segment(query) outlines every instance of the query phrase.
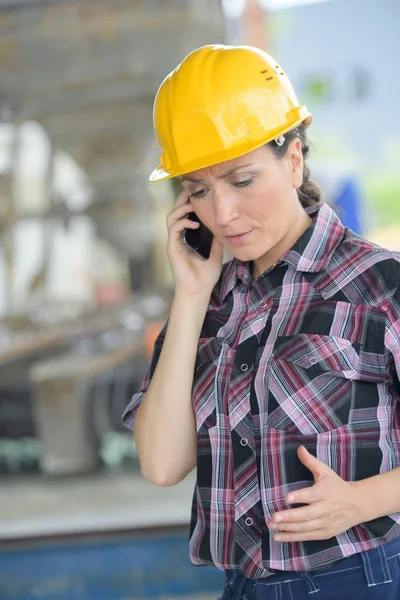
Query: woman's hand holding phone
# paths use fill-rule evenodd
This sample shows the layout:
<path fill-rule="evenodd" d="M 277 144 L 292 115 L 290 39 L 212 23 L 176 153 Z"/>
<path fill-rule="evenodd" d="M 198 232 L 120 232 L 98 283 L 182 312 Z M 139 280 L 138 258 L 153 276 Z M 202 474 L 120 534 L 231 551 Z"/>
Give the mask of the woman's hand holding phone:
<path fill-rule="evenodd" d="M 189 218 L 189 214 L 194 211 L 189 199 L 189 193 L 184 189 L 178 197 L 172 210 L 167 217 L 167 223 L 169 236 L 167 252 L 175 284 L 176 291 L 181 291 L 193 296 L 210 296 L 213 289 L 219 278 L 221 272 L 223 256 L 223 247 L 220 241 L 213 237 L 211 247 L 210 255 L 207 261 L 203 259 L 191 248 L 184 242 L 185 230 L 197 230 L 201 225 Z"/>

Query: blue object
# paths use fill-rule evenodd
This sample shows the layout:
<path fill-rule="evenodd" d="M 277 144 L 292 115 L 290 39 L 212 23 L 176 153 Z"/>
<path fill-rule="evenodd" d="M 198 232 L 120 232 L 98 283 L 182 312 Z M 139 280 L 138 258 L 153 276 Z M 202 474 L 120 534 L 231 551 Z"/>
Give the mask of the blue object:
<path fill-rule="evenodd" d="M 344 226 L 349 228 L 360 235 L 362 234 L 360 214 L 361 205 L 360 198 L 360 193 L 355 179 L 350 177 L 343 180 L 340 193 L 333 199 L 333 208 L 336 209 L 339 216 Z"/>
<path fill-rule="evenodd" d="M 196 567 L 190 564 L 188 553 L 188 535 L 180 533 L 167 535 L 139 534 L 108 537 L 99 540 L 86 538 L 81 541 L 66 539 L 54 542 L 37 542 L 16 547 L 0 548 L 0 600 L 134 600 L 172 596 L 189 599 L 191 594 L 214 593 L 217 598 L 223 587 L 224 574 L 213 567 Z"/>

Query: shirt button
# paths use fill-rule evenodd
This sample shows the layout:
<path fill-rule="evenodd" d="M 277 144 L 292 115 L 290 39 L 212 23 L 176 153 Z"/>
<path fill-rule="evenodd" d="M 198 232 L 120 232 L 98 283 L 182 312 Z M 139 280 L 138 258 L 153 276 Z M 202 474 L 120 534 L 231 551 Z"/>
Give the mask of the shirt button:
<path fill-rule="evenodd" d="M 311 357 L 309 361 L 312 365 L 316 364 L 318 361 L 319 360 L 315 357 Z"/>
<path fill-rule="evenodd" d="M 248 439 L 244 438 L 243 437 L 240 441 L 240 443 L 243 447 L 248 445 Z"/>
<path fill-rule="evenodd" d="M 249 366 L 245 363 L 243 364 L 242 364 L 240 368 L 242 370 L 240 371 L 246 372 L 249 368 Z"/>
<path fill-rule="evenodd" d="M 260 304 L 261 307 L 265 308 L 267 306 L 267 302 L 263 301 L 261 301 Z"/>
<path fill-rule="evenodd" d="M 247 519 L 246 517 L 245 523 L 247 526 L 251 526 L 253 523 L 253 519 L 249 517 Z"/>

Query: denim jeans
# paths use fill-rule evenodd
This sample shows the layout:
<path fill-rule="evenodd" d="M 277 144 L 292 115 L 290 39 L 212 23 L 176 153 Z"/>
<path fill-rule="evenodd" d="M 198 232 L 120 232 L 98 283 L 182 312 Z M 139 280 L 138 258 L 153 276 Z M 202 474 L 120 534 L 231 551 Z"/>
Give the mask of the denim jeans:
<path fill-rule="evenodd" d="M 218 600 L 400 600 L 400 537 L 382 546 L 345 558 L 332 567 L 324 571 L 302 572 L 279 572 L 265 579 L 250 579 L 243 576 L 239 570 L 225 570 L 225 581 L 223 594 Z"/>

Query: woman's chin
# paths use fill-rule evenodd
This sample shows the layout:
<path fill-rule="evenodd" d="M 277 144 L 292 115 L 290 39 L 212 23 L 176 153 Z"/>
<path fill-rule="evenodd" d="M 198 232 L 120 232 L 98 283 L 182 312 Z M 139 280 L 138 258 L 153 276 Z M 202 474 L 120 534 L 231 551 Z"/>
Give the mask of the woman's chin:
<path fill-rule="evenodd" d="M 227 251 L 237 259 L 244 262 L 253 261 L 258 260 L 268 252 L 268 248 L 266 251 L 260 253 L 260 251 L 255 249 L 247 248 L 237 248 L 233 249 L 231 248 Z"/>

